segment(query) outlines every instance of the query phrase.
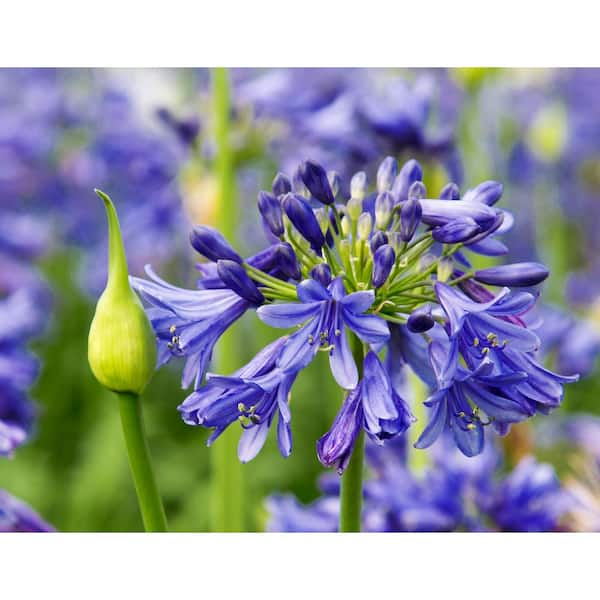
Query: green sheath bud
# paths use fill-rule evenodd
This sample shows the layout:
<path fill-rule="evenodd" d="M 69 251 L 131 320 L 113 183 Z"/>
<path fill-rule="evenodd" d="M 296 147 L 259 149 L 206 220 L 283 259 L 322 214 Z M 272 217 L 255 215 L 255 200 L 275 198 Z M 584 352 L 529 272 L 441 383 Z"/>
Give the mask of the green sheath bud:
<path fill-rule="evenodd" d="M 130 287 L 125 254 L 116 211 L 110 198 L 98 189 L 94 191 L 104 202 L 107 214 L 109 230 L 109 264 L 107 285 L 98 302 L 95 314 L 91 324 L 88 341 L 88 359 L 92 372 L 102 385 L 113 391 L 141 394 L 154 373 L 157 361 L 156 338 L 139 299 Z"/>

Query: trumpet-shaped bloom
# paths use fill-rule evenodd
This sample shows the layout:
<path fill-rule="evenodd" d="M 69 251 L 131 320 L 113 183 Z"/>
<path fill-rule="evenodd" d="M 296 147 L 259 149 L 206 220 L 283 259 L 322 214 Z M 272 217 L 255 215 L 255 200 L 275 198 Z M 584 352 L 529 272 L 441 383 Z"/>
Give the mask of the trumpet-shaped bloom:
<path fill-rule="evenodd" d="M 330 430 L 317 442 L 317 451 L 320 461 L 326 466 L 336 466 L 339 473 L 343 472 L 349 461 L 359 432 L 363 428 L 372 440 L 380 444 L 403 433 L 415 419 L 411 414 L 407 404 L 398 394 L 377 355 L 371 351 L 366 356 L 364 362 L 364 376 L 356 388 L 349 393 Z"/>
<path fill-rule="evenodd" d="M 346 327 L 367 344 L 382 345 L 389 337 L 389 330 L 386 322 L 378 316 L 364 314 L 373 304 L 375 296 L 372 290 L 346 294 L 341 278 L 335 278 L 327 288 L 314 279 L 305 280 L 297 286 L 299 303 L 288 303 L 265 305 L 259 308 L 257 312 L 260 319 L 272 327 L 285 328 L 302 325 L 298 331 L 291 335 L 284 347 L 278 361 L 278 365 L 282 370 L 296 372 L 308 365 L 320 349 L 328 351 L 333 376 L 342 388 L 350 390 L 356 388 L 358 381 L 358 372 L 346 335 Z"/>
<path fill-rule="evenodd" d="M 255 457 L 264 444 L 274 417 L 278 416 L 277 436 L 279 448 L 283 456 L 287 457 L 291 453 L 292 443 L 290 424 L 291 416 L 288 404 L 288 397 L 297 373 L 285 372 L 276 367 L 276 360 L 288 337 L 282 337 L 266 347 L 247 364 L 230 376 L 209 376 L 207 384 L 195 390 L 179 407 L 183 420 L 189 425 L 202 425 L 215 430 L 208 440 L 208 445 L 212 444 L 231 423 L 239 422 L 243 430 L 238 448 L 238 456 L 242 462 L 247 462 Z"/>
<path fill-rule="evenodd" d="M 182 387 L 187 388 L 194 382 L 197 386 L 204 375 L 216 343 L 225 330 L 234 322 L 241 317 L 251 304 L 229 289 L 204 289 L 190 290 L 176 287 L 159 278 L 148 266 L 146 271 L 151 280 L 131 278 L 132 287 L 152 306 L 148 314 L 158 339 L 159 355 L 158 362 L 159 366 L 169 361 L 172 356 L 185 357 L 185 364 L 182 375 Z"/>

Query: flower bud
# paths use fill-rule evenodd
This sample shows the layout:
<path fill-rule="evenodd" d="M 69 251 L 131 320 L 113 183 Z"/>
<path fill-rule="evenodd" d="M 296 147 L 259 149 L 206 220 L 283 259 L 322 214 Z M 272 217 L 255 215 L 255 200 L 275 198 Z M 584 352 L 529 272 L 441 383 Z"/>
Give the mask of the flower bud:
<path fill-rule="evenodd" d="M 423 333 L 431 329 L 436 324 L 431 314 L 431 310 L 426 310 L 421 308 L 414 311 L 409 317 L 407 321 L 407 328 L 414 333 Z"/>
<path fill-rule="evenodd" d="M 218 275 L 226 286 L 242 298 L 255 305 L 261 305 L 264 301 L 264 297 L 254 282 L 246 272 L 243 266 L 236 262 L 229 260 L 218 260 L 217 265 Z"/>
<path fill-rule="evenodd" d="M 190 235 L 190 241 L 195 250 L 209 260 L 215 262 L 221 259 L 233 260 L 234 262 L 243 263 L 242 259 L 218 230 L 212 227 L 205 225 L 199 225 L 194 227 Z"/>
<path fill-rule="evenodd" d="M 116 392 L 125 392 L 140 395 L 153 375 L 157 362 L 157 345 L 154 333 L 140 301 L 131 288 L 129 282 L 126 259 L 121 236 L 117 214 L 110 198 L 100 190 L 95 190 L 97 195 L 103 200 L 106 208 L 109 230 L 109 264 L 107 285 L 98 302 L 90 328 L 88 343 L 88 360 L 92 371 L 97 380 L 105 387 Z"/>
<path fill-rule="evenodd" d="M 475 188 L 469 191 L 465 194 L 464 199 L 466 201 L 480 202 L 489 206 L 493 206 L 501 198 L 503 191 L 503 186 L 501 183 L 494 181 L 484 181 Z"/>
<path fill-rule="evenodd" d="M 395 202 L 400 202 L 408 199 L 408 192 L 413 182 L 422 180 L 423 172 L 421 166 L 416 160 L 412 159 L 403 165 L 394 182 L 391 192 L 394 198 Z"/>
<path fill-rule="evenodd" d="M 325 238 L 322 231 L 319 223 L 309 203 L 303 198 L 297 194 L 290 193 L 285 195 L 282 201 L 283 208 L 286 214 L 294 226 L 298 231 L 310 244 L 315 253 L 321 255 L 321 249 L 325 242 Z"/>
<path fill-rule="evenodd" d="M 323 234 L 326 235 L 330 225 L 330 219 L 323 208 L 314 210 L 314 213 L 316 217 L 320 227 Z"/>
<path fill-rule="evenodd" d="M 365 172 L 361 171 L 354 174 L 351 180 L 350 186 L 351 198 L 356 199 L 362 201 L 365 197 L 367 192 L 368 184 L 367 177 Z"/>
<path fill-rule="evenodd" d="M 454 265 L 452 257 L 447 256 L 442 258 L 438 261 L 437 272 L 437 277 L 438 281 L 445 282 L 449 280 L 454 270 Z"/>
<path fill-rule="evenodd" d="M 328 181 L 334 198 L 338 195 L 341 185 L 341 179 L 339 175 L 336 171 L 329 171 L 327 174 Z"/>
<path fill-rule="evenodd" d="M 371 252 L 374 254 L 378 248 L 388 243 L 388 238 L 387 234 L 381 231 L 377 231 L 372 235 L 370 242 Z"/>
<path fill-rule="evenodd" d="M 389 276 L 395 261 L 395 253 L 393 249 L 389 244 L 385 244 L 376 250 L 373 257 L 373 262 L 372 283 L 375 288 L 379 288 L 385 283 Z"/>
<path fill-rule="evenodd" d="M 377 172 L 377 190 L 380 194 L 383 192 L 388 192 L 392 187 L 394 181 L 397 175 L 397 162 L 395 158 L 388 156 L 381 163 Z"/>
<path fill-rule="evenodd" d="M 442 226 L 434 228 L 432 232 L 433 239 L 441 243 L 454 244 L 464 242 L 472 237 L 481 230 L 478 224 L 469 216 L 464 218 L 456 219 Z"/>
<path fill-rule="evenodd" d="M 360 216 L 362 214 L 362 210 L 363 200 L 358 198 L 353 197 L 346 203 L 346 211 L 348 215 L 352 221 L 356 221 Z"/>
<path fill-rule="evenodd" d="M 324 263 L 320 263 L 313 268 L 310 272 L 311 277 L 326 287 L 331 283 L 332 277 L 330 266 Z"/>
<path fill-rule="evenodd" d="M 460 200 L 460 191 L 458 187 L 455 183 L 448 183 L 443 188 L 440 193 L 439 198 L 445 200 Z"/>
<path fill-rule="evenodd" d="M 344 214 L 341 218 L 341 227 L 343 236 L 347 237 L 350 233 L 351 229 L 351 223 L 349 218 L 345 215 Z"/>
<path fill-rule="evenodd" d="M 279 172 L 275 177 L 272 183 L 272 191 L 275 196 L 279 196 L 284 195 L 292 191 L 292 186 L 289 178 L 283 173 Z"/>
<path fill-rule="evenodd" d="M 357 230 L 357 235 L 359 239 L 363 240 L 367 240 L 372 230 L 372 218 L 370 213 L 362 213 L 358 219 Z"/>
<path fill-rule="evenodd" d="M 258 195 L 258 208 L 263 218 L 265 223 L 270 230 L 277 238 L 284 234 L 283 215 L 280 201 L 275 196 L 261 190 Z"/>
<path fill-rule="evenodd" d="M 333 204 L 335 200 L 327 177 L 327 173 L 322 166 L 312 160 L 307 160 L 302 162 L 299 168 L 299 174 L 304 184 L 314 198 L 324 204 Z"/>
<path fill-rule="evenodd" d="M 393 213 L 394 205 L 394 201 L 392 195 L 386 191 L 377 195 L 375 202 L 375 210 L 374 208 L 375 216 L 376 226 L 382 230 L 387 228 Z"/>
<path fill-rule="evenodd" d="M 420 202 L 422 210 L 422 221 L 426 224 L 431 226 L 444 225 L 450 221 L 465 217 L 469 217 L 476 221 L 483 229 L 487 229 L 494 224 L 497 218 L 497 211 L 483 203 L 466 201 L 440 200 L 422 199 Z"/>
<path fill-rule="evenodd" d="M 414 199 L 419 200 L 425 198 L 427 194 L 425 184 L 421 181 L 416 181 L 411 184 L 408 193 L 408 199 Z"/>
<path fill-rule="evenodd" d="M 400 214 L 400 235 L 403 241 L 408 242 L 412 239 L 420 223 L 422 214 L 421 202 L 413 197 L 402 204 Z"/>
<path fill-rule="evenodd" d="M 298 166 L 294 173 L 292 177 L 292 189 L 294 193 L 301 196 L 306 198 L 309 196 L 309 192 L 304 183 L 301 176 L 300 170 L 300 166 Z"/>
<path fill-rule="evenodd" d="M 299 280 L 301 276 L 301 272 L 296 255 L 292 247 L 289 243 L 285 242 L 277 245 L 276 249 L 277 257 L 277 267 L 283 275 L 291 279 Z"/>
<path fill-rule="evenodd" d="M 474 279 L 482 283 L 492 285 L 522 287 L 537 285 L 546 279 L 549 274 L 549 270 L 542 264 L 534 262 L 521 262 L 482 269 L 475 272 Z"/>

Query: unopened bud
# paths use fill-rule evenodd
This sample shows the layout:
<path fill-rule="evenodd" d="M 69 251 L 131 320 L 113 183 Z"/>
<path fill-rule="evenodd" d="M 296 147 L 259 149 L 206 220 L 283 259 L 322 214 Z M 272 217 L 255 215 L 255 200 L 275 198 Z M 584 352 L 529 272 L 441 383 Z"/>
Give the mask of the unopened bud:
<path fill-rule="evenodd" d="M 92 371 L 97 380 L 108 389 L 118 392 L 127 392 L 138 395 L 142 392 L 153 375 L 157 362 L 157 345 L 154 333 L 140 301 L 131 288 L 129 282 L 126 259 L 121 236 L 117 214 L 110 198 L 100 190 L 95 190 L 97 194 L 104 202 L 107 214 L 109 230 L 109 264 L 107 285 L 98 302 L 90 328 L 88 343 L 88 360 Z"/>

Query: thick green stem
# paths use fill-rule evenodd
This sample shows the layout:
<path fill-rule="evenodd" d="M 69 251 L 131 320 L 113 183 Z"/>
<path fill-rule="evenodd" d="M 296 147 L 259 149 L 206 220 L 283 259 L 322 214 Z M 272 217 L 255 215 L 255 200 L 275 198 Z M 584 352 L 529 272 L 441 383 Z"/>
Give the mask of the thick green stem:
<path fill-rule="evenodd" d="M 127 448 L 130 466 L 138 498 L 139 505 L 146 532 L 167 532 L 167 524 L 164 510 L 158 490 L 151 463 L 150 455 L 146 440 L 139 396 L 129 393 L 117 393 L 119 401 L 119 406 L 123 432 Z"/>
<path fill-rule="evenodd" d="M 341 490 L 340 497 L 341 501 L 339 529 L 340 532 L 361 532 L 361 523 L 363 487 L 364 455 L 365 442 L 364 433 L 362 428 L 355 442 L 354 449 L 348 465 L 341 478 Z M 351 334 L 351 342 L 354 359 L 359 370 L 359 376 L 362 377 L 362 370 L 364 354 L 362 344 L 355 336 Z"/>
<path fill-rule="evenodd" d="M 229 74 L 225 68 L 217 68 L 212 71 L 213 103 L 216 147 L 215 170 L 218 186 L 218 204 L 216 212 L 216 226 L 228 240 L 235 244 L 237 236 L 237 223 L 239 219 L 239 212 L 236 202 L 234 163 L 229 134 L 230 126 L 230 95 Z M 212 473 L 212 498 L 211 527 L 214 532 L 237 532 L 244 531 L 244 487 L 242 466 L 237 457 L 237 449 L 239 430 L 231 426 L 220 437 L 211 449 Z M 236 340 L 235 331 L 229 331 L 221 338 L 217 350 L 216 363 L 218 372 L 229 373 L 238 368 L 240 363 L 240 341 Z"/>

